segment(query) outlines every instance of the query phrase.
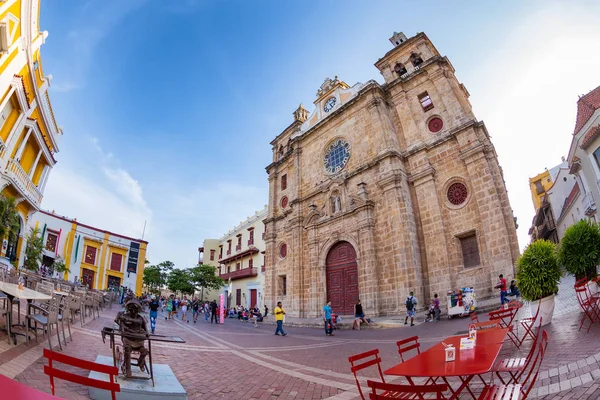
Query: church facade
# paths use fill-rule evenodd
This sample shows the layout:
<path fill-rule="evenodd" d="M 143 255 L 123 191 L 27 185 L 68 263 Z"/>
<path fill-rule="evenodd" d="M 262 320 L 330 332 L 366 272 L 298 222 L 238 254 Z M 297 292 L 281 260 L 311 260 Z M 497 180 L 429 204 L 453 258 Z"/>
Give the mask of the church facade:
<path fill-rule="evenodd" d="M 301 106 L 294 112 L 294 122 L 272 141 L 273 159 L 267 170 L 269 182 L 268 214 L 264 221 L 266 249 L 265 304 L 272 306 L 282 300 L 289 316 L 318 317 L 325 302 L 331 300 L 334 314 L 353 315 L 354 305 L 359 297 L 368 316 L 403 313 L 406 296 L 411 290 L 424 306 L 438 292 L 444 305 L 446 291 L 472 285 L 479 296 L 491 295 L 500 273 L 512 277 L 514 263 L 519 253 L 515 222 L 495 150 L 483 122 L 475 119 L 466 89 L 456 78 L 450 60 L 440 55 L 424 32 L 410 38 L 396 32 L 390 40 L 395 47 L 375 64 L 385 79 L 384 85 L 371 81 L 350 86 L 338 79 L 326 79 L 319 89 L 312 113 Z"/>

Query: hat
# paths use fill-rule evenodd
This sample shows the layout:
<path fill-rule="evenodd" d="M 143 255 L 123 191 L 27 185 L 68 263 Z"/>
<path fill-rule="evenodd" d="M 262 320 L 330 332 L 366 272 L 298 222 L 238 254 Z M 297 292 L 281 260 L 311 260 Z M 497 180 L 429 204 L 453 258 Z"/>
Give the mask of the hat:
<path fill-rule="evenodd" d="M 126 309 L 130 307 L 135 307 L 139 310 L 137 311 L 142 311 L 142 307 L 140 303 L 135 299 L 133 299 L 128 302 L 127 303 L 125 307 Z"/>

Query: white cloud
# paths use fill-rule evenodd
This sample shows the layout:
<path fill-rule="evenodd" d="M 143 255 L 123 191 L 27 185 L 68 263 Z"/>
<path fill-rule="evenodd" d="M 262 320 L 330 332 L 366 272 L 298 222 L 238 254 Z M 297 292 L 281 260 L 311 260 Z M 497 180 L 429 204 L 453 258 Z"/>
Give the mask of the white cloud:
<path fill-rule="evenodd" d="M 600 8 L 598 4 L 577 7 L 569 3 L 547 3 L 544 8 L 513 26 L 501 43 L 489 46 L 499 45 L 482 62 L 474 58 L 479 72 L 465 83 L 471 92 L 476 115 L 485 121 L 499 156 L 503 168 L 511 203 L 519 222 L 519 241 L 522 249 L 529 241 L 528 231 L 534 214 L 528 183 L 530 177 L 561 163 L 561 156 L 567 155 L 575 122 L 577 97 L 600 85 L 600 54 L 596 51 L 600 38 L 596 17 Z"/>

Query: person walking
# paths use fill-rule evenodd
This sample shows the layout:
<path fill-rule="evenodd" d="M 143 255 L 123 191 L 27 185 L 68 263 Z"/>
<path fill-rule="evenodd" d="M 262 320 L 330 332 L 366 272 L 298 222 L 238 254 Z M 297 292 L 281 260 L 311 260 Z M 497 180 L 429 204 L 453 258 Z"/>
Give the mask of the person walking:
<path fill-rule="evenodd" d="M 333 331 L 332 314 L 331 301 L 327 301 L 326 305 L 323 308 L 323 312 L 322 312 L 324 323 L 324 325 L 326 336 L 334 336 Z"/>
<path fill-rule="evenodd" d="M 414 322 L 415 310 L 417 304 L 417 300 L 414 296 L 412 291 L 411 291 L 405 302 L 406 310 L 406 314 L 405 323 L 403 324 L 407 325 L 408 318 L 412 319 L 411 320 L 411 325 L 409 326 L 414 326 Z"/>
<path fill-rule="evenodd" d="M 219 322 L 219 321 L 217 313 L 217 305 L 216 300 L 214 300 L 210 303 L 211 319 L 211 324 L 213 323 L 213 319 L 216 324 L 220 323 Z"/>
<path fill-rule="evenodd" d="M 275 335 L 279 335 L 284 336 L 288 335 L 283 331 L 283 322 L 285 314 L 285 310 L 283 307 L 281 302 L 278 302 L 276 307 L 274 311 L 275 315 L 276 321 L 277 326 L 275 331 Z"/>
<path fill-rule="evenodd" d="M 174 303 L 173 295 L 170 295 L 169 299 L 167 299 L 166 305 L 166 309 L 168 316 L 169 317 L 165 317 L 165 320 L 170 319 L 171 319 L 173 311 L 173 301 Z"/>
<path fill-rule="evenodd" d="M 438 297 L 438 293 L 434 294 L 434 305 L 435 321 L 440 321 L 441 310 L 440 307 L 440 301 Z"/>
<path fill-rule="evenodd" d="M 198 298 L 197 297 L 192 301 L 191 308 L 192 306 L 193 318 L 193 322 L 196 323 L 199 313 L 199 308 L 200 306 Z"/>
<path fill-rule="evenodd" d="M 158 316 L 158 310 L 160 306 L 160 304 L 155 295 L 152 295 L 151 300 L 149 304 L 150 314 L 149 312 L 150 319 L 151 333 L 154 334 L 155 332 L 156 325 L 156 321 Z"/>
<path fill-rule="evenodd" d="M 510 300 L 506 299 L 507 291 L 507 285 L 506 280 L 503 276 L 503 274 L 499 274 L 499 281 L 495 288 L 500 289 L 500 295 L 501 305 L 504 305 L 506 301 L 507 302 Z"/>
<path fill-rule="evenodd" d="M 210 306 L 208 301 L 207 300 L 203 306 L 203 311 L 205 315 L 205 322 L 208 322 L 210 317 Z"/>
<path fill-rule="evenodd" d="M 360 330 L 361 321 L 367 324 L 367 326 L 370 326 L 370 324 L 366 318 L 362 306 L 360 299 L 359 298 L 357 302 L 355 305 L 355 319 L 354 319 L 352 328 L 353 330 L 357 329 Z"/>
<path fill-rule="evenodd" d="M 184 296 L 182 301 L 181 302 L 182 318 L 181 316 L 182 321 L 186 320 L 188 324 L 189 322 L 189 320 L 187 318 L 187 313 L 188 303 L 187 296 Z"/>

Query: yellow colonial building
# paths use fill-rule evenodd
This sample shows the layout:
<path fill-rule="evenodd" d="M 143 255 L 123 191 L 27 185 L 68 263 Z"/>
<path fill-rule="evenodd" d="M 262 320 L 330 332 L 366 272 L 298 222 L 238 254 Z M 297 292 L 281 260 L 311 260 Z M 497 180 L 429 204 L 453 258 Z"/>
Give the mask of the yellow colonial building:
<path fill-rule="evenodd" d="M 44 190 L 50 171 L 56 162 L 54 156 L 58 151 L 58 141 L 62 134 L 54 117 L 48 93 L 52 75 L 44 76 L 40 53 L 40 48 L 49 34 L 39 30 L 39 0 L 1 0 L 0 5 L 0 191 L 4 196 L 16 199 L 18 212 L 20 217 L 20 229 L 17 239 L 12 242 L 3 241 L 1 254 L 22 265 L 23 239 L 26 234 L 25 227 L 31 214 L 39 210 Z"/>
<path fill-rule="evenodd" d="M 548 189 L 553 186 L 553 181 L 551 176 L 550 171 L 546 170 L 545 171 L 529 179 L 530 191 L 531 191 L 532 199 L 533 204 L 536 211 L 539 209 L 542 204 L 543 199 Z"/>
<path fill-rule="evenodd" d="M 43 239 L 45 248 L 43 252 L 42 265 L 50 268 L 59 257 L 63 259 L 70 272 L 62 276 L 65 280 L 79 281 L 91 288 L 100 290 L 123 285 L 131 289 L 138 295 L 142 295 L 143 276 L 148 242 L 84 224 L 76 220 L 41 210 L 32 215 L 29 221 L 29 227 L 40 229 Z"/>

